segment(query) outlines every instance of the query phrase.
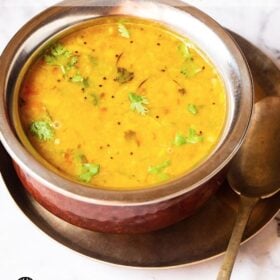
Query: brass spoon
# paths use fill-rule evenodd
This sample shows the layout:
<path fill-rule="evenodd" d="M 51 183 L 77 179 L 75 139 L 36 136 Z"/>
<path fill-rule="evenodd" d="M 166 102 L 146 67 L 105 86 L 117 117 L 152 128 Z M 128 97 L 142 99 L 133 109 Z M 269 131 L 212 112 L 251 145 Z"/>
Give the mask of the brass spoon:
<path fill-rule="evenodd" d="M 217 280 L 223 280 L 230 279 L 231 274 L 236 257 L 244 231 L 253 208 L 258 201 L 262 198 L 266 198 L 271 196 L 278 192 L 280 187 L 280 97 L 266 97 L 256 104 L 248 134 L 241 148 L 231 163 L 227 178 L 230 185 L 234 191 L 240 194 L 240 204 L 235 224 L 222 265 L 218 275 Z"/>

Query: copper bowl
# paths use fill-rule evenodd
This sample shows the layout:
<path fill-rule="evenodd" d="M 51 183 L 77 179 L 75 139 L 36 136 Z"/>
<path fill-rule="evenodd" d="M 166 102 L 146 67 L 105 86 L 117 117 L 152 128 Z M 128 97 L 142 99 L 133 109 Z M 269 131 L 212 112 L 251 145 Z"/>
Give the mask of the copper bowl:
<path fill-rule="evenodd" d="M 225 177 L 226 166 L 238 150 L 244 138 L 250 120 L 253 103 L 253 88 L 250 73 L 246 62 L 238 46 L 226 31 L 211 18 L 194 7 L 178 2 L 163 0 L 154 2 L 142 1 L 64 1 L 58 6 L 51 7 L 34 18 L 19 30 L 3 52 L 0 63 L 0 113 L 1 141 L 14 161 L 16 170 L 24 186 L 35 199 L 47 209 L 59 217 L 77 226 L 96 231 L 120 233 L 135 233 L 153 231 L 175 223 L 187 217 L 193 213 L 206 202 L 222 183 Z M 161 23 L 192 39 L 207 55 L 218 70 L 224 81 L 227 91 L 227 118 L 221 138 L 216 148 L 197 168 L 181 177 L 155 187 L 136 191 L 108 191 L 82 185 L 67 179 L 55 172 L 40 161 L 21 141 L 17 132 L 20 124 L 16 121 L 14 109 L 17 105 L 17 88 L 21 81 L 27 66 L 31 63 L 39 49 L 43 47 L 50 41 L 82 25 L 87 25 L 95 18 L 110 15 L 129 15 L 153 20 Z"/>

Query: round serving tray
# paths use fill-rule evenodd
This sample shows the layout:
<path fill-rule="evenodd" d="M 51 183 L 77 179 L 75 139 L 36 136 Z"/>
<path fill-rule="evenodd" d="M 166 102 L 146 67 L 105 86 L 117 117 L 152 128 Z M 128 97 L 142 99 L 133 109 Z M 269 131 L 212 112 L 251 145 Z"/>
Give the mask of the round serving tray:
<path fill-rule="evenodd" d="M 26 216 L 44 232 L 60 243 L 82 254 L 98 260 L 121 265 L 146 268 L 153 267 L 158 268 L 190 264 L 211 258 L 224 252 L 231 234 L 237 211 L 238 203 L 238 197 L 226 183 L 219 190 L 195 215 L 177 224 L 159 231 L 143 234 L 131 235 L 98 233 L 76 227 L 58 218 L 39 205 L 25 190 L 17 177 L 10 158 L 0 143 L 0 169 L 5 183 L 11 195 Z M 256 101 L 268 95 L 280 95 L 280 71 L 261 51 L 236 34 L 232 34 L 238 42 L 246 57 L 252 71 L 256 93 Z M 243 242 L 253 236 L 275 216 L 280 206 L 280 193 L 258 203 L 252 214 L 244 235 Z"/>

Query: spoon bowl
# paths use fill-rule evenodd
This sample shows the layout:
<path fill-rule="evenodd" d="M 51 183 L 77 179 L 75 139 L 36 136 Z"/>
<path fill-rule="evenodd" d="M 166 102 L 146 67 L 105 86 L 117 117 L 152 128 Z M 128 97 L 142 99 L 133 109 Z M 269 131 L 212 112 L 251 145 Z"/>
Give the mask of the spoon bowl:
<path fill-rule="evenodd" d="M 228 180 L 231 187 L 238 193 L 250 197 L 260 197 L 264 198 L 273 195 L 280 187 L 280 97 L 268 97 L 257 103 L 255 107 L 250 128 L 249 128 L 247 136 L 240 150 L 232 161 L 228 175 Z"/>
<path fill-rule="evenodd" d="M 230 278 L 235 259 L 239 248 L 243 233 L 253 208 L 260 198 L 266 198 L 273 195 L 279 191 L 280 187 L 280 97 L 274 96 L 265 98 L 257 103 L 256 103 L 247 136 L 241 148 L 231 163 L 227 178 L 230 185 L 234 191 L 241 195 L 240 200 L 240 204 L 235 224 L 224 259 L 223 264 L 218 275 L 217 280 L 225 280 Z"/>

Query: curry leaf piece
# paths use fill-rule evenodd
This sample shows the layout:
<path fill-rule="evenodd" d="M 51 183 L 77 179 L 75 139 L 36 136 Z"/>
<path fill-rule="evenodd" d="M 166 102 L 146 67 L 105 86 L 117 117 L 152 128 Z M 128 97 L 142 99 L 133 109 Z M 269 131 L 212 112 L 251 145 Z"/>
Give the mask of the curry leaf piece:
<path fill-rule="evenodd" d="M 139 95 L 138 95 L 134 93 L 129 93 L 129 99 L 131 103 L 130 108 L 134 111 L 142 115 L 146 115 L 148 112 L 148 108 L 144 105 L 148 105 L 149 103 L 146 97 Z"/>
<path fill-rule="evenodd" d="M 99 164 L 91 163 L 83 163 L 82 166 L 82 171 L 79 177 L 79 178 L 82 182 L 89 183 L 95 175 L 96 176 L 100 171 L 100 166 Z"/>
<path fill-rule="evenodd" d="M 196 115 L 198 112 L 198 111 L 197 107 L 193 104 L 188 104 L 188 107 L 187 108 L 188 112 L 192 114 L 192 115 Z"/>
<path fill-rule="evenodd" d="M 198 73 L 202 71 L 202 68 L 192 61 L 190 60 L 191 61 L 186 61 L 183 65 L 180 72 L 182 74 L 187 78 L 191 78 L 198 74 Z"/>
<path fill-rule="evenodd" d="M 167 167 L 170 166 L 171 162 L 172 161 L 168 160 L 160 164 L 155 166 L 150 166 L 148 169 L 148 173 L 151 174 L 162 174 Z"/>
<path fill-rule="evenodd" d="M 130 33 L 126 27 L 123 23 L 119 23 L 118 26 L 118 30 L 121 36 L 128 39 L 129 37 L 130 39 Z"/>
<path fill-rule="evenodd" d="M 119 82 L 121 84 L 127 83 L 128 82 L 132 80 L 133 80 L 134 76 L 134 73 L 133 72 L 129 72 L 126 68 L 118 67 L 117 70 L 117 78 L 116 76 L 115 81 Z"/>
<path fill-rule="evenodd" d="M 176 146 L 181 146 L 186 144 L 187 142 L 186 138 L 185 136 L 180 134 L 176 134 L 175 138 L 174 143 Z"/>
<path fill-rule="evenodd" d="M 188 42 L 187 41 L 183 41 L 178 47 L 179 52 L 181 53 L 185 60 L 186 59 L 188 60 L 191 59 L 192 57 L 188 44 Z"/>
<path fill-rule="evenodd" d="M 30 132 L 39 139 L 43 141 L 48 141 L 53 139 L 54 135 L 54 130 L 50 123 L 46 121 L 40 120 L 42 121 L 35 121 L 31 123 L 30 128 Z"/>
<path fill-rule="evenodd" d="M 186 138 L 186 142 L 190 144 L 196 144 L 204 141 L 204 140 L 203 136 L 198 135 L 195 129 L 191 128 L 189 130 L 189 134 Z"/>

